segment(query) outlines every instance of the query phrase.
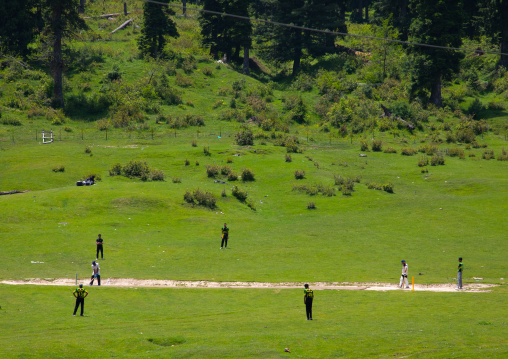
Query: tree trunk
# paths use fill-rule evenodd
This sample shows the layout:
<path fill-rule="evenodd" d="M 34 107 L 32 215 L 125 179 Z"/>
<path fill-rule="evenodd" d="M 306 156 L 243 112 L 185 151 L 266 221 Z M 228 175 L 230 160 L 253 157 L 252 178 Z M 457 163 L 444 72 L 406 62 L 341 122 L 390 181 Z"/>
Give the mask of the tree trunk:
<path fill-rule="evenodd" d="M 430 102 L 439 107 L 441 107 L 442 103 L 441 88 L 442 81 L 441 76 L 439 73 L 435 78 L 431 86 L 431 91 Z"/>
<path fill-rule="evenodd" d="M 235 49 L 235 53 L 234 51 L 233 57 L 234 61 L 238 61 L 240 58 L 240 54 L 241 46 L 237 46 Z"/>
<path fill-rule="evenodd" d="M 506 19 L 502 21 L 501 30 L 501 40 L 500 38 L 501 44 L 500 49 L 501 53 L 508 53 L 508 22 Z M 508 55 L 501 55 L 499 63 L 500 66 L 503 66 L 508 69 Z M 502 15 L 503 14 L 508 15 L 508 1 L 504 1 L 501 5 L 500 4 L 501 8 L 500 10 Z"/>
<path fill-rule="evenodd" d="M 63 90 L 63 68 L 64 66 L 62 54 L 62 29 L 60 24 L 62 15 L 62 9 L 57 3 L 52 9 L 51 25 L 53 29 L 53 57 L 51 66 L 52 68 L 54 83 L 54 93 L 53 91 L 54 102 L 53 104 L 59 107 L 64 107 Z"/>
<path fill-rule="evenodd" d="M 244 48 L 243 68 L 243 72 L 245 75 L 249 75 L 250 73 L 249 62 L 250 56 L 249 52 L 249 48 L 247 46 L 245 47 Z"/>
<path fill-rule="evenodd" d="M 369 22 L 369 4 L 370 0 L 366 0 L 365 3 L 365 21 L 368 22 Z"/>
<path fill-rule="evenodd" d="M 401 0 L 401 6 L 400 13 L 402 18 L 405 18 L 407 16 L 408 4 L 408 0 Z"/>
<path fill-rule="evenodd" d="M 186 8 L 187 0 L 182 0 L 183 10 L 183 16 L 186 16 Z"/>
<path fill-rule="evenodd" d="M 299 69 L 301 60 L 301 52 L 300 50 L 300 54 L 295 54 L 294 59 L 292 73 L 293 76 L 296 75 Z"/>

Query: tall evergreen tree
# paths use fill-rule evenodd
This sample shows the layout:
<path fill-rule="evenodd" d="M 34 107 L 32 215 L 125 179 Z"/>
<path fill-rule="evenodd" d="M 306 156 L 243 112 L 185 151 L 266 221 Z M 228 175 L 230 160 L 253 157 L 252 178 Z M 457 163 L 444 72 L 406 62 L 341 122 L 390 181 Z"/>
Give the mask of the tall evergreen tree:
<path fill-rule="evenodd" d="M 447 0 L 411 0 L 411 10 L 414 15 L 410 28 L 410 41 L 432 45 L 456 47 L 460 47 L 462 43 L 462 2 L 451 2 Z M 458 51 L 417 46 L 410 46 L 408 49 L 413 65 L 412 78 L 413 82 L 412 95 L 423 95 L 426 89 L 430 91 L 430 102 L 438 106 L 442 105 L 441 90 L 442 80 L 447 79 L 454 73 L 458 72 L 460 59 L 465 55 Z"/>
<path fill-rule="evenodd" d="M 30 52 L 28 45 L 33 41 L 37 31 L 41 30 L 42 26 L 40 6 L 36 6 L 38 1 L 34 0 L 18 1 L 4 0 L 0 0 L 0 50 L 13 55 L 26 57 Z"/>
<path fill-rule="evenodd" d="M 499 44 L 499 51 L 502 53 L 508 53 L 508 0 L 480 0 L 479 3 L 482 23 L 486 34 Z M 499 65 L 508 68 L 508 55 L 502 55 L 499 61 Z"/>
<path fill-rule="evenodd" d="M 164 6 L 159 4 L 147 3 L 143 3 L 143 24 L 140 37 L 138 39 L 138 47 L 142 54 L 156 58 L 161 55 L 167 42 L 167 37 L 178 37 L 179 35 L 174 21 L 169 17 L 176 13 L 168 6 Z M 168 3 L 168 0 L 161 0 L 160 2 Z"/>
<path fill-rule="evenodd" d="M 379 25 L 385 19 L 392 15 L 393 21 L 393 25 L 398 29 L 401 40 L 407 40 L 408 36 L 409 26 L 411 22 L 411 12 L 409 4 L 412 0 L 375 0 L 372 5 L 374 12 L 373 21 Z"/>
<path fill-rule="evenodd" d="M 335 35 L 326 34 L 279 26 L 269 26 L 273 31 L 272 37 L 267 40 L 265 44 L 264 55 L 271 60 L 277 62 L 293 61 L 293 74 L 297 73 L 302 59 L 306 56 L 318 56 L 335 51 Z M 326 1 L 312 0 L 275 0 L 272 19 L 277 22 L 323 30 L 347 32 L 347 28 L 345 24 L 345 16 L 346 0 L 330 0 Z"/>
<path fill-rule="evenodd" d="M 42 8 L 45 13 L 44 20 L 46 24 L 44 33 L 50 40 L 52 50 L 51 61 L 51 68 L 54 82 L 53 99 L 53 105 L 57 107 L 64 107 L 63 88 L 63 78 L 64 62 L 62 54 L 62 40 L 75 34 L 78 30 L 88 28 L 83 19 L 78 15 L 78 4 L 77 0 L 41 0 Z"/>
<path fill-rule="evenodd" d="M 210 48 L 210 55 L 217 59 L 219 52 L 219 35 L 223 33 L 223 29 L 222 16 L 214 13 L 222 13 L 222 0 L 204 0 L 203 10 L 215 12 L 213 13 L 201 12 L 199 18 L 201 28 L 202 44 Z"/>
<path fill-rule="evenodd" d="M 212 56 L 218 57 L 219 53 L 226 55 L 227 60 L 238 59 L 241 48 L 250 48 L 252 44 L 252 25 L 250 21 L 216 14 L 202 13 L 200 20 L 203 45 L 210 46 L 210 52 Z M 203 9 L 220 13 L 224 13 L 246 17 L 249 17 L 249 9 L 250 1 L 246 0 L 206 0 Z M 237 50 L 233 55 L 233 49 Z"/>

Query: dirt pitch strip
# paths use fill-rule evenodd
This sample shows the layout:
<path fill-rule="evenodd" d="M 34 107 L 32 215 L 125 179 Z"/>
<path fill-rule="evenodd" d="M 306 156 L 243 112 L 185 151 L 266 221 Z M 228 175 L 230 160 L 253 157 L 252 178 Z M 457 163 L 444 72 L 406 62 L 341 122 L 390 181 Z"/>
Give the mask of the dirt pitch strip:
<path fill-rule="evenodd" d="M 148 279 L 115 278 L 102 279 L 102 285 L 110 287 L 133 287 L 176 288 L 203 288 L 254 289 L 302 289 L 304 283 L 285 282 L 279 283 L 257 282 L 232 282 L 198 281 L 164 280 Z M 397 284 L 387 283 L 329 282 L 316 282 L 314 283 L 309 283 L 312 289 L 317 290 L 362 290 L 381 291 L 400 290 L 411 291 L 411 289 L 400 289 Z M 45 279 L 7 280 L 0 282 L 0 283 L 14 285 L 41 285 L 72 286 L 76 285 L 76 280 L 72 278 L 63 278 L 55 279 L 47 278 Z M 456 285 L 452 284 L 415 284 L 415 291 L 440 292 L 457 292 Z M 466 292 L 489 292 L 488 288 L 497 286 L 492 284 L 473 283 L 471 284 L 465 284 L 461 291 Z M 83 280 L 78 281 L 88 285 L 89 279 Z"/>

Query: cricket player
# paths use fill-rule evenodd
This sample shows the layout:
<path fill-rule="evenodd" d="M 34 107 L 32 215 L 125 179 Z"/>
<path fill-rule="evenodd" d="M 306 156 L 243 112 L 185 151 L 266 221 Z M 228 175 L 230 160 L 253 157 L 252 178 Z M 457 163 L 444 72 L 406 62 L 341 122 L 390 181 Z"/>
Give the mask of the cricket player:
<path fill-rule="evenodd" d="M 226 223 L 224 223 L 224 228 L 223 226 L 221 230 L 222 232 L 222 238 L 221 245 L 220 249 L 225 248 L 227 248 L 227 244 L 229 233 L 229 228 L 228 228 Z"/>
<path fill-rule="evenodd" d="M 101 284 L 100 271 L 99 263 L 95 261 L 92 262 L 92 267 L 93 273 L 91 277 L 91 280 L 90 285 L 93 285 L 94 279 L 97 278 L 98 282 L 98 286 L 102 285 Z"/>
<path fill-rule="evenodd" d="M 75 308 L 73 314 L 73 316 L 75 316 L 79 306 L 81 305 L 81 312 L 80 316 L 84 316 L 84 300 L 88 293 L 83 287 L 83 284 L 79 284 L 79 288 L 75 288 L 77 289 L 73 292 L 73 294 L 76 299 L 76 303 Z"/>
<path fill-rule="evenodd" d="M 404 284 L 406 289 L 410 288 L 409 287 L 408 280 L 408 266 L 405 260 L 401 260 L 402 266 L 402 272 L 399 285 L 400 289 L 401 287 L 402 289 Z"/>
<path fill-rule="evenodd" d="M 462 289 L 462 276 L 463 268 L 462 257 L 459 257 L 459 261 L 457 277 L 457 289 Z"/>
<path fill-rule="evenodd" d="M 312 289 L 310 289 L 308 283 L 303 286 L 305 287 L 304 292 L 304 303 L 306 307 L 306 310 L 307 320 L 313 320 L 312 317 L 312 307 L 314 295 Z"/>

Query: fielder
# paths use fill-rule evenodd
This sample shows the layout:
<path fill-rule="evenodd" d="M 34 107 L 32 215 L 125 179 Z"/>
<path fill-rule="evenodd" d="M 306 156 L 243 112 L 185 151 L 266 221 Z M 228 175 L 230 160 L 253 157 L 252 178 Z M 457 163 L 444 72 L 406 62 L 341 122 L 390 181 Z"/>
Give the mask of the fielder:
<path fill-rule="evenodd" d="M 402 289 L 404 284 L 406 289 L 410 288 L 409 287 L 408 280 L 408 266 L 405 260 L 401 260 L 402 266 L 402 272 L 399 285 L 400 289 L 401 287 Z"/>
<path fill-rule="evenodd" d="M 77 289 L 73 292 L 73 294 L 76 299 L 76 303 L 75 308 L 73 314 L 73 316 L 75 316 L 79 306 L 81 305 L 81 312 L 80 316 L 84 316 L 84 300 L 88 293 L 83 287 L 83 284 L 79 284 L 79 288 L 75 288 Z"/>

